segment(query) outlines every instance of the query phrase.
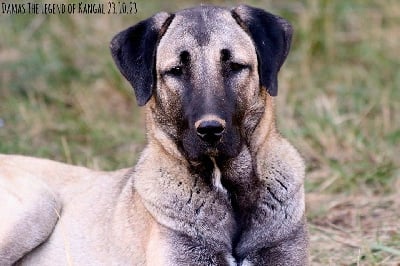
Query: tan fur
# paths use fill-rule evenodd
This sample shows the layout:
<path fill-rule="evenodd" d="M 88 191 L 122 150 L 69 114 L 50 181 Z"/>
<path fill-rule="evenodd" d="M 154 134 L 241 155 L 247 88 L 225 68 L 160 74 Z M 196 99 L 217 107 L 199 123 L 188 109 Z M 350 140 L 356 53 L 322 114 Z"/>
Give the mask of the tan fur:
<path fill-rule="evenodd" d="M 157 49 L 155 94 L 146 104 L 146 124 L 148 144 L 143 151 L 135 168 L 108 172 L 97 171 L 47 160 L 14 155 L 0 155 L 0 265 L 10 265 L 18 261 L 20 265 L 246 265 L 262 265 L 267 261 L 272 265 L 306 265 L 307 239 L 304 214 L 304 164 L 297 151 L 276 131 L 274 99 L 259 84 L 257 55 L 251 38 L 233 19 L 229 10 L 219 10 L 211 21 L 204 12 L 199 15 L 208 22 L 209 39 L 202 44 L 187 32 L 193 21 L 187 18 L 186 11 L 177 14 L 163 34 Z M 224 165 L 218 165 L 216 157 L 210 156 L 213 169 L 211 186 L 199 173 L 192 171 L 202 163 L 188 159 L 176 143 L 180 128 L 176 122 L 182 114 L 175 111 L 183 105 L 180 99 L 183 92 L 176 79 L 163 75 L 167 71 L 179 63 L 179 54 L 183 49 L 190 50 L 193 62 L 199 62 L 193 66 L 193 86 L 204 94 L 207 101 L 211 101 L 223 94 L 221 79 L 221 48 L 230 48 L 234 60 L 252 66 L 238 74 L 237 84 L 233 89 L 237 98 L 237 109 L 244 114 L 242 122 L 239 126 L 240 134 L 246 139 L 237 156 L 228 160 Z M 160 13 L 153 17 L 156 28 L 161 28 L 169 16 L 165 13 Z M 228 127 L 225 121 L 210 111 L 197 121 L 213 118 Z M 241 228 L 237 217 L 241 212 L 248 213 L 246 228 Z M 233 206 L 230 195 L 235 195 L 238 206 Z M 222 181 L 231 186 L 224 188 Z"/>

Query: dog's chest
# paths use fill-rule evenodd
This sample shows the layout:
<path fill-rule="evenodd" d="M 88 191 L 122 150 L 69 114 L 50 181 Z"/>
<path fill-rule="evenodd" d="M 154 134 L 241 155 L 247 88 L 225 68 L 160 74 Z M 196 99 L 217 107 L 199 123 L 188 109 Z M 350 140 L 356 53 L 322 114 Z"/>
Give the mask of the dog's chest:
<path fill-rule="evenodd" d="M 204 265 L 217 266 L 248 266 L 253 265 L 248 259 L 240 259 L 235 258 L 233 251 L 223 247 L 219 247 L 215 246 L 211 243 L 204 243 L 204 241 L 198 241 L 198 239 L 194 239 L 176 232 L 168 232 L 166 240 L 157 241 L 157 249 L 160 249 L 160 243 L 164 243 L 161 246 L 167 247 L 163 251 L 165 252 L 162 257 L 162 265 L 187 265 L 200 266 Z"/>
<path fill-rule="evenodd" d="M 258 190 L 250 156 L 248 150 L 244 149 L 239 156 L 225 164 L 218 163 L 218 168 L 213 165 L 213 169 L 206 169 L 206 173 L 202 171 L 192 171 L 185 167 L 175 163 L 172 168 L 170 163 L 165 166 L 160 163 L 159 168 L 146 169 L 136 175 L 135 187 L 145 206 L 160 226 L 160 237 L 167 248 L 165 252 L 167 261 L 173 261 L 170 265 L 251 265 L 245 260 L 236 261 L 235 254 L 237 245 L 241 238 L 242 230 L 249 230 L 243 222 L 251 213 L 252 206 L 257 200 Z M 152 193 L 152 191 L 158 191 L 163 193 Z"/>
<path fill-rule="evenodd" d="M 241 235 L 241 231 L 246 229 L 243 223 L 244 218 L 252 215 L 248 213 L 252 200 L 247 200 L 243 199 L 242 187 L 238 187 L 234 184 L 227 181 L 219 169 L 216 168 L 212 174 L 212 183 L 207 186 L 203 186 L 195 182 L 194 186 L 187 196 L 185 201 L 175 201 L 174 206 L 180 211 L 174 212 L 175 218 L 172 223 L 176 230 L 166 230 L 167 242 L 169 247 L 173 247 L 169 255 L 174 261 L 174 265 L 179 265 L 183 262 L 193 265 L 253 265 L 248 260 L 235 258 L 234 252 Z M 241 173 L 241 179 L 246 177 L 244 171 L 235 175 L 230 177 L 231 181 L 238 178 Z M 246 183 L 246 188 L 251 188 L 250 184 Z M 246 175 L 252 174 L 250 169 Z M 252 193 L 247 190 L 245 194 Z M 223 183 L 228 184 L 226 188 Z"/>

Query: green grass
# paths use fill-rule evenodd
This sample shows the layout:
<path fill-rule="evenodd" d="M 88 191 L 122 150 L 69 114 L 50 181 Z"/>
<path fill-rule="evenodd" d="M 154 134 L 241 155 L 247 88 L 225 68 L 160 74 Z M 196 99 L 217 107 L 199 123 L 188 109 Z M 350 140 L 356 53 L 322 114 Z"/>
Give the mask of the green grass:
<path fill-rule="evenodd" d="M 400 3 L 395 0 L 356 0 L 352 1 L 304 0 L 298 1 L 252 1 L 248 3 L 270 10 L 287 18 L 294 26 L 292 51 L 280 74 L 280 86 L 277 101 L 279 128 L 301 152 L 307 163 L 306 191 L 314 193 L 384 195 L 396 192 L 393 184 L 400 176 Z M 108 47 L 109 42 L 113 35 L 124 28 L 161 10 L 171 11 L 192 5 L 195 1 L 165 1 L 159 4 L 139 1 L 137 15 L 96 15 L 49 16 L 31 15 L 0 15 L 0 152 L 40 156 L 99 169 L 109 170 L 133 165 L 145 143 L 144 123 L 141 109 L 136 106 L 132 90 L 113 64 Z M 378 265 L 386 260 L 389 255 L 397 259 L 396 254 L 387 254 L 386 245 L 394 249 L 399 238 L 378 244 L 360 257 L 360 265 Z M 229 1 L 210 1 L 215 4 L 232 5 Z"/>

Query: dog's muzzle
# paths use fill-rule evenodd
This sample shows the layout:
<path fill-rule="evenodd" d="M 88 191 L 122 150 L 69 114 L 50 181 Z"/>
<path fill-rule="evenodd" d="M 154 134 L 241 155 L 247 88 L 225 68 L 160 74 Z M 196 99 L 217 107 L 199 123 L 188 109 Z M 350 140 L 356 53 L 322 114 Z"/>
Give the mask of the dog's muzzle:
<path fill-rule="evenodd" d="M 196 122 L 195 125 L 197 135 L 204 141 L 208 143 L 212 144 L 216 143 L 220 141 L 225 130 L 225 128 L 226 122 L 222 119 L 218 117 L 213 115 L 209 115 L 209 116 L 204 117 Z"/>

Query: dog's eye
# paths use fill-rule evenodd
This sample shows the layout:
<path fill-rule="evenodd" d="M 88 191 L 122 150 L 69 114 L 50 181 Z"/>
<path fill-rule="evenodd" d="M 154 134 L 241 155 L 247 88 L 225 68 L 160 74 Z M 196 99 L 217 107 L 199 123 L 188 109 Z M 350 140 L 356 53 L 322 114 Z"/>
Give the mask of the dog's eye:
<path fill-rule="evenodd" d="M 180 66 L 177 66 L 173 67 L 166 72 L 166 74 L 173 76 L 179 77 L 180 76 L 183 74 L 183 68 Z"/>
<path fill-rule="evenodd" d="M 244 64 L 236 63 L 232 62 L 231 64 L 230 62 L 230 70 L 235 73 L 239 72 L 245 69 L 249 68 L 249 66 Z"/>

